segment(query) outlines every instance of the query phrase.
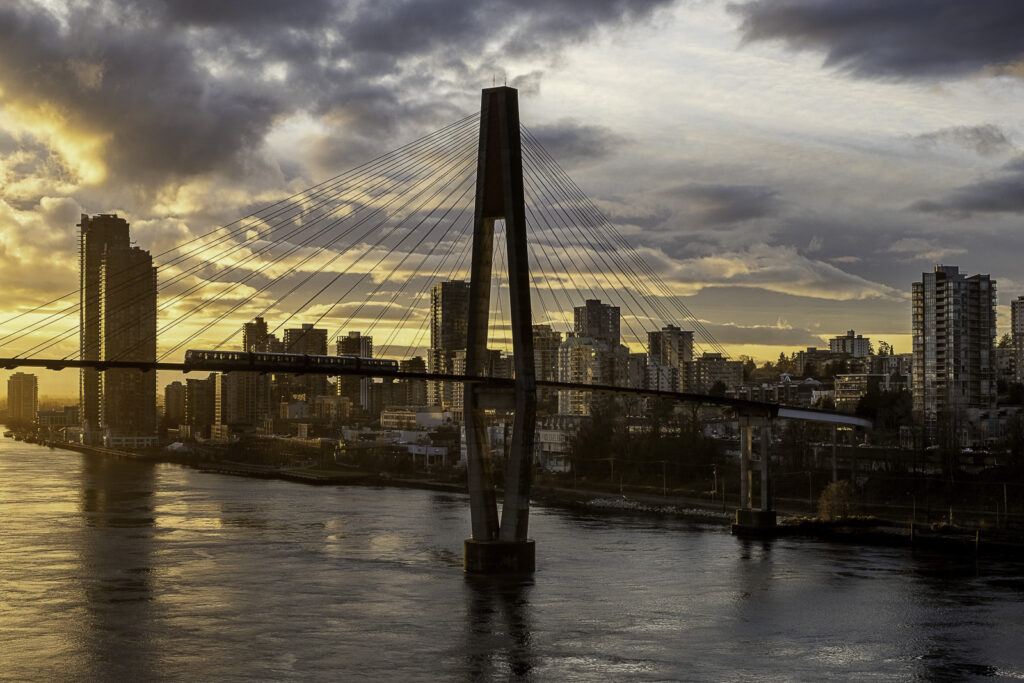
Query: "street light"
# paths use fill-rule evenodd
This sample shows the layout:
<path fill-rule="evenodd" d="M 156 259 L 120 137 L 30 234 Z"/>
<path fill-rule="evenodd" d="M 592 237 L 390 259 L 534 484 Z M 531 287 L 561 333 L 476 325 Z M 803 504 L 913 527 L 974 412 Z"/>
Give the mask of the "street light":
<path fill-rule="evenodd" d="M 813 473 L 810 469 L 805 473 L 807 473 L 808 477 L 808 499 L 809 509 L 812 514 L 814 512 L 813 499 L 813 486 L 812 479 Z"/>

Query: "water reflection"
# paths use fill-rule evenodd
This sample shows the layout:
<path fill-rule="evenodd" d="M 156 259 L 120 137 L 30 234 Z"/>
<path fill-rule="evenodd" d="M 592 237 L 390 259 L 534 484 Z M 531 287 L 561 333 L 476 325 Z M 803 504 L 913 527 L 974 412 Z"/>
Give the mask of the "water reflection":
<path fill-rule="evenodd" d="M 762 593 L 770 591 L 773 586 L 773 574 L 772 539 L 757 539 L 739 538 L 739 560 L 735 568 L 738 588 L 738 597 L 740 601 L 752 598 L 760 598 Z"/>
<path fill-rule="evenodd" d="M 81 476 L 81 513 L 84 526 L 80 538 L 81 581 L 85 600 L 85 650 L 90 654 L 89 670 L 82 672 L 84 678 L 118 678 L 126 676 L 141 680 L 149 678 L 158 653 L 153 647 L 153 557 L 155 468 L 152 464 L 122 461 L 100 456 L 84 456 Z"/>
<path fill-rule="evenodd" d="M 972 581 L 982 574 L 977 557 L 969 556 L 939 555 L 925 551 L 914 551 L 913 573 L 918 578 L 915 582 L 915 598 L 925 604 L 945 605 L 949 610 L 962 610 L 965 616 L 954 621 L 939 620 L 929 613 L 928 619 L 921 619 L 915 611 L 910 617 L 910 625 L 914 632 L 922 635 L 914 639 L 918 674 L 922 679 L 936 681 L 955 681 L 978 677 L 989 677 L 999 675 L 998 668 L 983 661 L 983 644 L 975 639 L 989 639 L 989 634 L 981 621 L 966 616 L 969 610 L 973 614 L 986 611 L 992 597 L 988 592 L 976 590 L 982 580 Z"/>
<path fill-rule="evenodd" d="M 464 652 L 467 680 L 529 680 L 535 667 L 530 598 L 534 583 L 532 579 L 498 579 L 491 577 L 466 576 L 464 581 L 467 604 L 467 634 Z"/>

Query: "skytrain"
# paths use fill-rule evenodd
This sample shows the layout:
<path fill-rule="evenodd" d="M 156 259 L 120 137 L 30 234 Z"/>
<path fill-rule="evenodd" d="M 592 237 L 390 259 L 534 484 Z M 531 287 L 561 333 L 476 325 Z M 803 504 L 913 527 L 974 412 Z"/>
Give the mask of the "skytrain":
<path fill-rule="evenodd" d="M 266 371 L 267 366 L 273 366 L 275 370 L 292 373 L 315 371 L 321 372 L 325 369 L 358 370 L 381 370 L 398 371 L 398 362 L 392 359 L 368 358 L 346 355 L 336 356 L 281 353 L 208 350 L 187 350 L 185 354 L 185 371 L 206 369 L 224 371 L 228 369 L 259 371 Z"/>

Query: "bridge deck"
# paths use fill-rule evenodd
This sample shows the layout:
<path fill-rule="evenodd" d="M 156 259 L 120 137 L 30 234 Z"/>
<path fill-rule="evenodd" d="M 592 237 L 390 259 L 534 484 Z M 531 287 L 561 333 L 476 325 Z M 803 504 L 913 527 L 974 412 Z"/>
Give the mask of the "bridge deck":
<path fill-rule="evenodd" d="M 869 429 L 874 425 L 867 419 L 830 411 L 792 408 L 775 404 L 723 396 L 714 396 L 705 394 L 603 385 L 582 384 L 537 380 L 537 388 L 584 391 L 606 394 L 660 398 L 734 408 L 743 414 L 850 425 Z M 201 368 L 179 363 L 133 361 L 110 361 L 14 358 L 0 358 L 0 368 L 11 369 L 18 367 L 38 367 L 57 371 L 66 369 L 93 368 L 98 370 L 119 369 L 131 369 L 182 372 L 239 372 L 237 367 L 228 363 L 219 366 L 215 361 L 206 361 Z M 446 381 L 477 384 L 512 391 L 515 385 L 514 379 L 428 373 L 403 372 L 399 370 L 375 369 L 307 368 L 300 374 L 323 374 L 333 376 L 350 375 L 410 380 Z M 268 374 L 277 373 L 295 374 L 294 369 L 268 363 L 254 365 L 250 371 Z"/>

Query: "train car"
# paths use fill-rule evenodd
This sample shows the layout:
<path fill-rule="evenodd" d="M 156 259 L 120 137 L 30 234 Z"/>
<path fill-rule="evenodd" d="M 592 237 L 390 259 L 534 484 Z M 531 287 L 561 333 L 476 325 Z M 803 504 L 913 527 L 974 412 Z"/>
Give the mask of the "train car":
<path fill-rule="evenodd" d="M 236 370 L 265 371 L 268 366 L 290 373 L 298 373 L 336 368 L 340 370 L 389 370 L 394 371 L 398 369 L 397 361 L 390 359 L 361 358 L 357 356 L 339 356 L 210 350 L 187 350 L 185 356 L 185 371 L 206 369 L 222 371 Z"/>

